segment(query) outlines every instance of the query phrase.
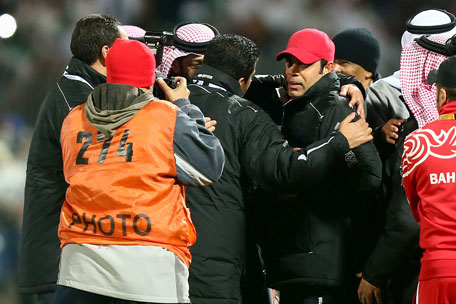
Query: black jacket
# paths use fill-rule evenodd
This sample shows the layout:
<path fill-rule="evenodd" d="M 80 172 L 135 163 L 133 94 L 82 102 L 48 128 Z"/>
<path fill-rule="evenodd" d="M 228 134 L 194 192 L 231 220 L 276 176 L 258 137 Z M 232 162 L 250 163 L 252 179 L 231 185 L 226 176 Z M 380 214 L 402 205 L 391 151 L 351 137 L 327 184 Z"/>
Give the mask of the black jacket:
<path fill-rule="evenodd" d="M 337 158 L 324 181 L 299 195 L 283 195 L 277 199 L 271 199 L 265 216 L 269 223 L 267 230 L 268 234 L 263 245 L 266 253 L 267 279 L 269 286 L 280 289 L 284 286 L 297 283 L 309 286 L 328 287 L 341 287 L 347 273 L 348 253 L 351 233 L 350 216 L 359 209 L 357 204 L 365 202 L 366 197 L 379 187 L 381 180 L 381 162 L 373 143 L 369 142 L 346 154 Z M 282 132 L 292 146 L 300 147 L 329 136 L 336 131 L 341 121 L 353 110 L 348 107 L 346 99 L 339 96 L 340 84 L 336 74 L 332 72 L 324 76 L 301 97 L 293 100 L 284 105 L 284 116 L 282 124 Z"/>
<path fill-rule="evenodd" d="M 283 114 L 283 105 L 280 98 L 280 91 L 284 86 L 284 79 L 283 75 L 255 75 L 252 79 L 251 84 L 249 88 L 243 97 L 248 100 L 253 102 L 256 104 L 268 114 L 277 125 L 281 125 Z"/>
<path fill-rule="evenodd" d="M 41 106 L 35 127 L 28 158 L 27 167 L 23 221 L 19 291 L 23 293 L 37 293 L 53 291 L 56 284 L 59 266 L 60 244 L 57 233 L 61 208 L 63 203 L 67 186 L 63 174 L 63 166 L 60 142 L 60 133 L 62 124 L 70 109 L 85 102 L 95 86 L 105 82 L 106 78 L 78 59 L 72 58 L 69 63 L 66 72 L 46 96 Z"/>
<path fill-rule="evenodd" d="M 403 148 L 403 144 L 407 135 L 419 127 L 417 123 L 412 114 L 404 124 L 395 145 L 391 145 L 394 150 L 388 156 L 384 161 L 382 187 L 378 197 L 380 204 L 380 210 L 379 214 L 383 228 L 374 249 L 370 254 L 363 271 L 363 278 L 375 286 L 385 288 L 388 279 L 393 280 L 392 284 L 398 284 L 402 286 L 412 283 L 410 278 L 405 282 L 400 282 L 399 277 L 411 277 L 418 275 L 419 271 L 419 259 L 422 252 L 419 248 L 419 226 L 413 217 L 402 184 L 402 178 L 400 168 Z"/>
<path fill-rule="evenodd" d="M 187 201 L 197 232 L 197 242 L 191 249 L 193 259 L 190 268 L 190 297 L 193 303 L 240 303 L 240 279 L 243 269 L 245 245 L 245 205 L 253 182 L 272 190 L 304 188 L 312 187 L 324 178 L 331 167 L 332 159 L 343 156 L 349 149 L 346 139 L 338 132 L 306 148 L 316 150 L 309 154 L 305 148 L 300 152 L 293 152 L 291 148 L 284 143 L 284 139 L 276 125 L 267 114 L 254 104 L 240 97 L 242 93 L 236 80 L 209 66 L 204 65 L 195 73 L 194 84 L 189 85 L 191 102 L 198 106 L 205 115 L 217 120 L 217 125 L 214 133 L 219 139 L 224 149 L 226 160 L 223 174 L 218 182 L 208 187 L 187 189 Z"/>
<path fill-rule="evenodd" d="M 381 80 L 376 82 L 368 88 L 366 101 L 367 107 L 367 120 L 374 130 L 374 140 L 382 160 L 383 170 L 382 186 L 377 195 L 378 205 L 377 215 L 378 235 L 374 248 L 370 252 L 363 270 L 363 278 L 375 286 L 379 287 L 388 292 L 383 294 L 385 304 L 392 298 L 395 302 L 404 297 L 404 302 L 410 302 L 414 292 L 406 292 L 416 289 L 416 282 L 412 282 L 419 272 L 421 251 L 418 246 L 419 232 L 419 227 L 412 215 L 402 184 L 402 179 L 400 167 L 404 141 L 407 135 L 419 127 L 417 123 L 407 106 L 399 88 L 394 87 L 386 81 Z M 391 118 L 408 119 L 400 128 L 399 137 L 394 145 L 386 142 L 380 128 Z"/>

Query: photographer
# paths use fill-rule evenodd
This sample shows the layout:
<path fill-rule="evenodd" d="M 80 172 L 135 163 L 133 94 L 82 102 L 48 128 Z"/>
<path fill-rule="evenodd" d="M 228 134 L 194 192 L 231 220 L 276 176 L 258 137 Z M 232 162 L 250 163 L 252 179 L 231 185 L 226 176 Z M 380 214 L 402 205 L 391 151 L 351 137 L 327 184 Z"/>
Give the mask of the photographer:
<path fill-rule="evenodd" d="M 137 41 L 117 39 L 106 57 L 107 83 L 99 86 L 90 94 L 86 103 L 73 109 L 63 123 L 61 135 L 65 178 L 69 185 L 61 214 L 59 233 L 62 249 L 58 285 L 54 303 L 74 304 L 79 303 L 189 303 L 188 290 L 188 269 L 191 259 L 189 248 L 196 240 L 196 232 L 185 204 L 185 186 L 205 186 L 217 181 L 222 172 L 225 159 L 222 147 L 218 139 L 204 127 L 203 115 L 197 107 L 189 103 L 185 78 L 178 77 L 179 86 L 172 91 L 163 81 L 158 82 L 170 102 L 158 99 L 151 94 L 155 78 L 155 57 L 148 47 Z"/>
<path fill-rule="evenodd" d="M 20 293 L 38 294 L 38 303 L 51 303 L 57 279 L 60 251 L 57 233 L 60 211 L 65 198 L 65 193 L 67 186 L 63 174 L 62 153 L 60 143 L 60 132 L 63 121 L 71 109 L 85 102 L 93 88 L 106 81 L 106 70 L 105 59 L 110 48 L 116 38 L 127 38 L 126 34 L 115 17 L 104 15 L 92 14 L 81 19 L 77 22 L 71 38 L 71 51 L 73 55 L 62 77 L 48 93 L 41 106 L 37 119 L 28 157 L 22 232 L 21 260 L 19 289 Z"/>

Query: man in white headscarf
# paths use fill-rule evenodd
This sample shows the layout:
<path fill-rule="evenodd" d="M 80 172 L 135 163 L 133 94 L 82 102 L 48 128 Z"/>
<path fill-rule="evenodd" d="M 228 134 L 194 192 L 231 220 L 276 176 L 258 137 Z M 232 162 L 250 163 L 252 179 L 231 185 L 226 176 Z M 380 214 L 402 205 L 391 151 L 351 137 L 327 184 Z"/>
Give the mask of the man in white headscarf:
<path fill-rule="evenodd" d="M 400 71 L 396 71 L 391 75 L 385 78 L 379 80 L 369 87 L 366 100 L 367 112 L 367 121 L 374 131 L 375 140 L 377 145 L 386 142 L 393 145 L 398 137 L 398 132 L 400 127 L 409 116 L 409 112 L 401 99 L 402 93 L 401 86 Z M 406 22 L 406 30 L 403 34 L 401 40 L 402 48 L 405 48 L 407 44 L 424 35 L 442 35 L 450 37 L 456 34 L 456 24 L 454 15 L 446 11 L 438 9 L 431 9 L 420 12 Z"/>
<path fill-rule="evenodd" d="M 438 34 L 436 35 L 445 34 L 448 36 L 452 36 L 456 34 L 455 19 L 454 15 L 444 10 L 440 9 L 429 9 L 431 10 L 426 10 L 419 13 L 407 21 L 406 27 L 407 29 L 403 34 L 401 40 L 402 47 L 416 38 L 418 38 L 425 34 L 429 35 Z"/>
<path fill-rule="evenodd" d="M 207 44 L 218 34 L 218 30 L 209 24 L 199 23 L 185 23 L 177 26 L 175 30 L 174 41 L 173 46 L 165 46 L 163 52 L 162 62 L 157 68 L 165 77 L 174 76 L 181 76 L 190 80 L 193 76 L 196 70 L 202 65 Z"/>
<path fill-rule="evenodd" d="M 183 23 L 176 26 L 173 34 L 172 45 L 164 46 L 161 61 L 157 67 L 157 71 L 162 74 L 157 77 L 162 77 L 179 76 L 184 77 L 189 81 L 193 76 L 197 68 L 201 66 L 203 62 L 207 44 L 216 36 L 219 34 L 218 30 L 210 24 L 194 22 L 192 23 Z M 123 28 L 131 39 L 136 39 L 143 41 L 141 38 L 145 36 L 146 31 L 139 27 L 131 25 L 124 25 Z"/>
<path fill-rule="evenodd" d="M 403 49 L 401 55 L 401 85 L 403 97 L 407 105 L 418 123 L 418 127 L 422 127 L 426 124 L 438 120 L 438 113 L 436 103 L 436 91 L 435 84 L 428 84 L 427 77 L 430 71 L 437 69 L 444 60 L 454 53 L 449 45 L 448 50 L 444 47 L 453 36 L 448 33 L 438 34 L 423 37 L 417 41 L 413 41 L 407 44 Z"/>

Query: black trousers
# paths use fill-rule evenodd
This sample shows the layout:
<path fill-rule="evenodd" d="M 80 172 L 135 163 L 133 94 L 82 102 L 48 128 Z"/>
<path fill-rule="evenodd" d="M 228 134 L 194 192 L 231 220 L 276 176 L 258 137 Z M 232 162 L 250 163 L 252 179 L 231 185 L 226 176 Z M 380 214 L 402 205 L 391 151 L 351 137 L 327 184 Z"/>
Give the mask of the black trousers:
<path fill-rule="evenodd" d="M 113 298 L 84 291 L 64 286 L 58 285 L 55 294 L 53 304 L 109 304 L 161 304 L 159 303 L 145 302 L 141 302 L 125 300 Z"/>
<path fill-rule="evenodd" d="M 37 300 L 36 304 L 48 304 L 52 303 L 53 300 L 55 296 L 55 292 L 46 292 L 48 293 L 43 293 L 37 294 Z"/>
<path fill-rule="evenodd" d="M 290 298 L 288 294 L 282 295 L 284 294 L 280 293 L 280 304 L 334 304 L 338 303 L 340 304 L 341 302 L 333 296 L 329 295 L 315 296 L 307 296 L 291 297 Z"/>
<path fill-rule="evenodd" d="M 339 290 L 318 289 L 306 286 L 295 285 L 285 287 L 280 289 L 280 304 L 337 304 L 346 303 L 342 298 Z"/>

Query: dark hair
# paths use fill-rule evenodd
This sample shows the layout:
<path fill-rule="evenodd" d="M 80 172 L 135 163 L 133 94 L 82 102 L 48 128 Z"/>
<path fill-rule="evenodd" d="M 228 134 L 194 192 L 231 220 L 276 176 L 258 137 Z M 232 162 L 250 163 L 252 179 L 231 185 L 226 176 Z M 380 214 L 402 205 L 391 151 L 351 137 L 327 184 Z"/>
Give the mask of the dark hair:
<path fill-rule="evenodd" d="M 320 65 L 321 63 L 320 70 L 319 74 L 322 74 L 325 66 L 328 64 L 328 61 L 324 59 L 320 59 Z"/>
<path fill-rule="evenodd" d="M 84 17 L 78 21 L 72 34 L 71 44 L 70 46 L 73 56 L 81 60 L 90 65 L 94 63 L 99 58 L 101 49 L 105 45 L 111 47 L 115 40 L 115 39 L 120 37 L 120 33 L 118 27 L 120 23 L 117 19 L 109 15 L 91 14 L 91 15 Z"/>
<path fill-rule="evenodd" d="M 243 36 L 232 34 L 223 34 L 216 37 L 209 42 L 204 59 L 204 63 L 238 80 L 242 78 L 248 79 L 254 70 L 259 56 L 259 50 L 255 43 Z"/>

